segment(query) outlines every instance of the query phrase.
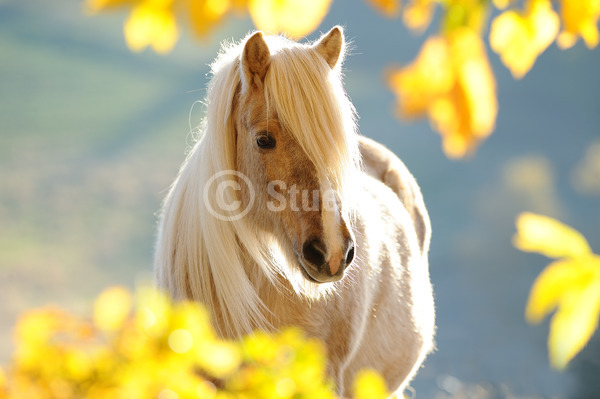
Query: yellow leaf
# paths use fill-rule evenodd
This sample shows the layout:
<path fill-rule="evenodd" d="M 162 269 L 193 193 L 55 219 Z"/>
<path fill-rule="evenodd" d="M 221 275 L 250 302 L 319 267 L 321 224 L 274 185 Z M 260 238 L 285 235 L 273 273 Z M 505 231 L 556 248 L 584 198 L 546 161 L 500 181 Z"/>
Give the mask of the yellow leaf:
<path fill-rule="evenodd" d="M 592 257 L 587 258 L 569 259 L 556 261 L 547 266 L 537 278 L 532 286 L 526 308 L 526 318 L 529 323 L 539 323 L 548 314 L 552 311 L 575 292 L 584 288 L 593 274 L 589 264 L 595 263 Z"/>
<path fill-rule="evenodd" d="M 492 0 L 493 3 L 496 8 L 500 9 L 504 9 L 506 8 L 514 2 L 516 0 Z"/>
<path fill-rule="evenodd" d="M 50 340 L 56 333 L 69 327 L 72 321 L 72 317 L 64 311 L 56 308 L 49 307 L 35 310 L 24 313 L 19 319 L 16 326 L 15 333 L 16 348 L 15 353 L 15 362 L 21 369 L 35 369 L 39 367 L 39 358 L 44 355 L 47 350 Z"/>
<path fill-rule="evenodd" d="M 412 0 L 405 5 L 403 13 L 403 21 L 410 29 L 421 32 L 425 30 L 429 25 L 433 16 L 433 12 L 437 1 L 431 0 Z"/>
<path fill-rule="evenodd" d="M 288 398 L 293 396 L 296 392 L 297 388 L 295 383 L 293 379 L 289 377 L 283 377 L 277 381 L 275 389 L 278 397 L 283 398 Z"/>
<path fill-rule="evenodd" d="M 396 17 L 399 15 L 400 7 L 400 0 L 366 0 L 370 5 L 384 15 L 388 17 Z"/>
<path fill-rule="evenodd" d="M 200 343 L 197 354 L 198 361 L 202 368 L 214 377 L 221 378 L 225 377 L 235 371 L 240 366 L 242 357 L 239 347 L 235 343 L 224 341 L 217 341 L 209 342 L 205 341 Z"/>
<path fill-rule="evenodd" d="M 124 26 L 124 33 L 127 44 L 132 51 L 140 51 L 144 49 L 148 46 L 152 46 L 156 52 L 163 54 L 172 50 L 178 38 L 178 30 L 174 14 L 169 5 L 162 4 L 158 5 L 151 1 L 147 1 L 135 7 L 132 11 Z"/>
<path fill-rule="evenodd" d="M 467 28 L 479 33 L 481 32 L 487 23 L 489 11 L 489 1 L 473 0 L 443 0 L 444 12 L 442 16 L 442 32 L 447 35 L 458 29 L 462 29 Z"/>
<path fill-rule="evenodd" d="M 523 77 L 531 68 L 540 54 L 552 43 L 558 33 L 559 25 L 559 19 L 549 0 L 529 0 L 526 11 L 522 14 L 512 10 L 504 12 L 493 20 L 490 29 L 490 44 L 493 50 L 500 55 L 502 61 L 509 69 L 514 77 L 518 79 Z"/>
<path fill-rule="evenodd" d="M 600 18 L 600 0 L 561 0 L 561 16 L 563 29 L 559 35 L 557 43 L 562 48 L 568 48 L 574 45 L 581 36 L 588 48 L 593 48 L 597 46 L 599 41 L 598 21 Z"/>
<path fill-rule="evenodd" d="M 214 384 L 208 381 L 200 381 L 197 388 L 196 392 L 199 398 L 206 399 L 212 399 L 216 397 L 217 395 L 217 389 Z"/>
<path fill-rule="evenodd" d="M 140 287 L 136 293 L 136 320 L 139 326 L 143 328 L 153 336 L 161 336 L 168 328 L 169 321 L 171 317 L 172 311 L 171 301 L 165 294 L 149 287 Z"/>
<path fill-rule="evenodd" d="M 181 329 L 189 332 L 194 338 L 194 340 L 203 341 L 211 341 L 215 340 L 216 336 L 211 324 L 208 312 L 203 306 L 195 302 L 187 301 L 175 303 L 172 309 L 172 313 L 170 319 L 170 326 L 174 329 Z"/>
<path fill-rule="evenodd" d="M 447 93 L 455 83 L 450 58 L 449 47 L 447 41 L 440 37 L 432 37 L 427 39 L 415 61 L 406 67 L 390 72 L 388 79 L 389 85 L 398 97 L 400 114 L 404 117 L 419 117 L 425 115 L 432 102 L 438 97 Z"/>
<path fill-rule="evenodd" d="M 66 350 L 61 359 L 64 364 L 64 375 L 75 381 L 84 382 L 88 380 L 92 377 L 93 365 L 91 361 L 91 357 L 88 353 L 81 351 L 74 347 L 71 349 Z"/>
<path fill-rule="evenodd" d="M 389 394 L 384 380 L 375 370 L 361 370 L 356 376 L 353 385 L 353 399 L 383 399 L 387 398 Z"/>
<path fill-rule="evenodd" d="M 52 335 L 63 327 L 68 323 L 69 317 L 67 313 L 60 309 L 49 307 L 35 310 L 24 313 L 20 318 L 16 327 L 16 340 L 27 345 L 37 345 L 43 343 Z"/>
<path fill-rule="evenodd" d="M 84 5 L 88 11 L 93 13 L 103 11 L 105 11 L 125 6 L 130 6 L 140 2 L 142 0 L 86 0 Z"/>
<path fill-rule="evenodd" d="M 401 115 L 407 117 L 416 117 L 428 115 L 433 126 L 442 136 L 444 150 L 447 156 L 454 158 L 462 157 L 473 151 L 477 144 L 493 131 L 497 110 L 497 103 L 495 87 L 495 80 L 488 62 L 483 42 L 476 32 L 467 28 L 456 28 L 446 37 L 434 37 L 427 39 L 415 61 L 406 67 L 391 72 L 387 80 L 398 98 L 398 107 Z"/>
<path fill-rule="evenodd" d="M 158 395 L 158 399 L 179 399 L 179 395 L 177 393 L 172 390 L 168 389 L 164 389 L 160 391 Z"/>
<path fill-rule="evenodd" d="M 229 0 L 187 0 L 188 4 L 189 14 L 190 21 L 195 33 L 199 36 L 205 36 L 221 22 L 223 21 L 228 12 L 232 9 L 236 9 L 240 5 L 233 4 L 236 2 Z"/>
<path fill-rule="evenodd" d="M 248 6 L 248 4 L 250 0 L 230 0 L 232 9 L 240 13 L 245 12 Z M 217 1 L 219 0 L 215 0 L 213 1 Z"/>
<path fill-rule="evenodd" d="M 405 118 L 420 117 L 426 114 L 435 99 L 446 94 L 454 85 L 455 79 L 450 62 L 450 55 L 447 41 L 440 37 L 430 37 L 423 45 L 419 54 L 413 63 L 401 69 L 391 72 L 388 79 L 389 85 L 398 97 L 400 114 Z"/>
<path fill-rule="evenodd" d="M 595 279 L 587 282 L 587 285 L 581 287 L 569 297 L 562 302 L 557 313 L 553 316 L 550 328 L 550 333 L 548 343 L 551 364 L 558 369 L 564 369 L 568 363 L 587 343 L 598 326 L 598 319 L 600 315 L 600 274 L 597 274 Z"/>
<path fill-rule="evenodd" d="M 466 34 L 463 30 L 464 37 L 455 43 L 454 57 L 456 65 L 459 86 L 464 91 L 466 112 L 467 128 L 475 138 L 485 138 L 493 131 L 497 112 L 497 103 L 495 89 L 495 82 L 485 54 L 484 46 L 479 36 L 472 34 Z"/>
<path fill-rule="evenodd" d="M 132 305 L 132 297 L 129 291 L 122 287 L 112 287 L 101 293 L 94 303 L 94 322 L 98 328 L 107 331 L 115 331 L 121 328 L 131 311 Z"/>
<path fill-rule="evenodd" d="M 266 32 L 272 33 L 276 33 L 280 32 L 285 33 L 292 37 L 300 37 L 308 34 L 317 28 L 328 11 L 332 0 L 250 0 L 248 5 L 250 14 L 257 28 Z"/>
<path fill-rule="evenodd" d="M 168 342 L 169 346 L 174 352 L 179 353 L 185 353 L 189 351 L 192 347 L 194 343 L 193 337 L 190 332 L 184 329 L 178 329 L 171 332 L 168 338 Z"/>
<path fill-rule="evenodd" d="M 563 224 L 552 218 L 531 213 L 523 213 L 519 215 L 516 223 L 517 227 L 517 232 L 513 238 L 513 245 L 517 248 L 523 251 L 536 252 L 540 253 L 551 258 L 572 257 L 581 257 L 592 253 L 586 239 L 579 232 L 568 226 Z"/>

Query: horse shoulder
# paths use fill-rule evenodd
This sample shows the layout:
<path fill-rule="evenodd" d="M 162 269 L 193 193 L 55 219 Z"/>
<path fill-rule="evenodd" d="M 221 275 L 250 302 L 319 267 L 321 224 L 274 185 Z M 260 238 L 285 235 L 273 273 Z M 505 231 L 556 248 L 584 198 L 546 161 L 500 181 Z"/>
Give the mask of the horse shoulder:
<path fill-rule="evenodd" d="M 430 221 L 421 192 L 416 180 L 401 160 L 393 153 L 383 145 L 373 140 L 359 135 L 359 146 L 365 172 L 371 176 L 381 181 L 393 191 L 398 197 L 410 215 L 419 241 L 419 245 L 422 253 L 426 254 L 428 250 L 431 234 L 431 226 Z"/>

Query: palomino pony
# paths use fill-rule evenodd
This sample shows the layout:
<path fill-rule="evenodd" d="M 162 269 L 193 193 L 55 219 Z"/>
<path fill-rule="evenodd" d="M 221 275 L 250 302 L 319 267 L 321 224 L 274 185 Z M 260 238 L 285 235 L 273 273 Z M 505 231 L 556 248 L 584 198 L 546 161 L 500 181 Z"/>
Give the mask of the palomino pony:
<path fill-rule="evenodd" d="M 297 326 L 325 343 L 328 353 L 328 370 L 341 396 L 349 395 L 355 374 L 364 367 L 378 370 L 391 390 L 402 392 L 432 348 L 434 329 L 434 306 L 428 268 L 430 223 L 418 185 L 401 161 L 386 148 L 357 134 L 354 110 L 341 85 L 340 70 L 345 48 L 342 30 L 337 26 L 314 44 L 306 45 L 256 32 L 238 45 L 225 46 L 212 66 L 213 75 L 207 91 L 206 115 L 201 134 L 182 167 L 163 205 L 155 262 L 158 284 L 175 298 L 201 301 L 212 311 L 215 328 L 222 336 L 237 337 L 257 329 L 275 330 L 285 326 Z"/>

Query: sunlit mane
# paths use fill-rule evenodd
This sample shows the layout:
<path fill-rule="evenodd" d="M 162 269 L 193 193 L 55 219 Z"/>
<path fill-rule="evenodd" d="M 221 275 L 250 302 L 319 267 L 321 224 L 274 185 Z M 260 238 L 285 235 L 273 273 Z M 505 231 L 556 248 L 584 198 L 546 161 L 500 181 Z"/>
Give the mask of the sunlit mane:
<path fill-rule="evenodd" d="M 199 138 L 186 159 L 163 205 L 155 262 L 158 284 L 178 299 L 190 298 L 205 303 L 209 309 L 219 309 L 215 314 L 215 326 L 222 335 L 239 335 L 257 328 L 269 329 L 268 311 L 259 297 L 256 288 L 267 281 L 277 283 L 279 275 L 291 276 L 294 272 L 287 269 L 271 237 L 266 236 L 244 219 L 224 221 L 214 217 L 209 210 L 216 199 L 203 196 L 204 188 L 218 172 L 235 170 L 235 129 L 232 115 L 234 102 L 241 83 L 240 70 L 240 59 L 243 43 L 236 45 L 225 45 L 212 66 L 212 78 L 209 84 L 206 99 L 206 115 Z M 307 46 L 298 44 L 280 37 L 266 37 L 273 57 L 265 81 L 265 95 L 270 107 L 275 107 L 280 121 L 294 136 L 322 176 L 326 177 L 341 194 L 348 185 L 350 175 L 356 171 L 358 155 L 353 108 L 342 88 L 339 66 L 332 70 L 325 61 Z M 292 282 L 291 286 L 301 295 L 308 296 L 320 295 L 319 289 Z M 225 196 L 235 195 L 234 191 L 226 191 Z M 237 198 L 226 198 L 233 202 Z"/>
<path fill-rule="evenodd" d="M 338 189 L 343 190 L 357 163 L 357 145 L 355 131 L 355 118 L 354 109 L 343 90 L 339 66 L 332 70 L 322 58 L 308 46 L 302 46 L 275 36 L 273 44 L 268 40 L 269 47 L 276 49 L 271 59 L 271 65 L 265 80 L 266 96 L 273 104 L 283 125 L 291 132 L 314 164 L 321 175 L 327 176 Z"/>

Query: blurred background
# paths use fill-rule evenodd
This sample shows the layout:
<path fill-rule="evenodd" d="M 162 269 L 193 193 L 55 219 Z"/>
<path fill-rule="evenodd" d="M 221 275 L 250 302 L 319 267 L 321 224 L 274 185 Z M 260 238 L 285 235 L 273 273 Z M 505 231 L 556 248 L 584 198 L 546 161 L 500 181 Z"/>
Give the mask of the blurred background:
<path fill-rule="evenodd" d="M 19 314 L 33 307 L 54 304 L 78 311 L 89 309 L 92 299 L 106 286 L 120 284 L 133 288 L 137 282 L 152 279 L 152 256 L 157 210 L 192 141 L 190 130 L 202 119 L 202 106 L 193 104 L 204 97 L 208 68 L 223 39 L 241 39 L 253 28 L 249 19 L 230 18 L 208 38 L 198 42 L 184 34 L 172 53 L 163 57 L 149 51 L 135 55 L 126 48 L 122 34 L 123 13 L 86 17 L 80 0 L 0 0 L 0 362 L 8 361 L 12 349 L 11 330 Z M 449 161 L 442 152 L 439 137 L 426 122 L 408 123 L 394 118 L 394 97 L 384 84 L 383 73 L 388 66 L 408 63 L 413 60 L 425 36 L 414 36 L 397 20 L 385 19 L 362 1 L 336 1 L 318 30 L 324 32 L 337 23 L 345 26 L 346 36 L 352 40 L 352 51 L 345 64 L 345 86 L 358 111 L 361 133 L 385 144 L 403 159 L 420 183 L 434 226 L 429 265 L 437 303 L 437 351 L 429 357 L 412 385 L 417 398 L 600 398 L 600 333 L 595 336 L 565 372 L 553 371 L 548 365 L 546 342 L 549 325 L 527 326 L 523 316 L 529 288 L 548 260 L 538 255 L 521 253 L 510 245 L 518 212 L 531 211 L 558 218 L 584 234 L 597 254 L 600 250 L 600 50 L 590 51 L 581 43 L 566 52 L 550 46 L 523 80 L 515 82 L 494 53 L 489 54 L 497 78 L 500 109 L 495 133 L 466 161 Z"/>

